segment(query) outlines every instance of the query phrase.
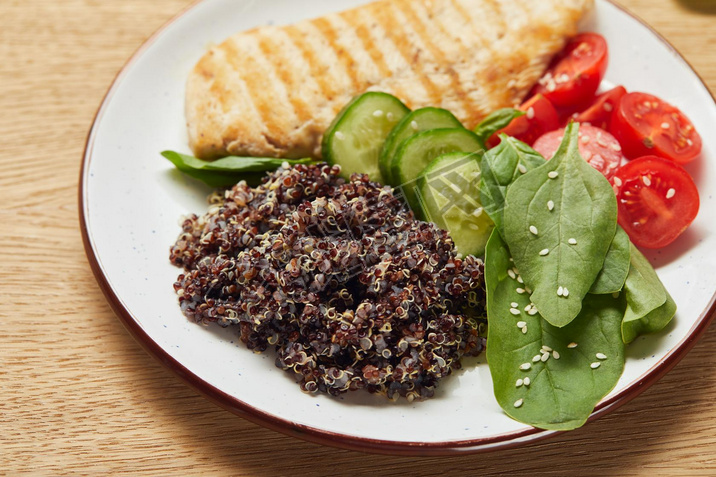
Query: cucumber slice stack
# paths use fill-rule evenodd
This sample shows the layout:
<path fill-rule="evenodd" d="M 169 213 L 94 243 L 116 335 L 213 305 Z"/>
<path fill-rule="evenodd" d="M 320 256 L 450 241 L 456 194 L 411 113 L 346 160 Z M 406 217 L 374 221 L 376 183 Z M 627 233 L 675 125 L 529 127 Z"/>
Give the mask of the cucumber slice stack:
<path fill-rule="evenodd" d="M 488 215 L 482 212 L 480 200 L 480 160 L 483 150 L 482 142 L 474 133 L 466 129 L 454 115 L 447 110 L 429 107 L 411 111 L 398 99 L 386 93 L 368 92 L 353 99 L 338 115 L 325 133 L 322 145 L 323 157 L 328 163 L 341 165 L 343 176 L 347 178 L 354 172 L 367 173 L 372 181 L 395 186 L 396 195 L 401 193 L 418 218 L 433 222 L 450 233 L 459 253 L 479 255 L 484 253 L 485 244 L 494 225 Z"/>

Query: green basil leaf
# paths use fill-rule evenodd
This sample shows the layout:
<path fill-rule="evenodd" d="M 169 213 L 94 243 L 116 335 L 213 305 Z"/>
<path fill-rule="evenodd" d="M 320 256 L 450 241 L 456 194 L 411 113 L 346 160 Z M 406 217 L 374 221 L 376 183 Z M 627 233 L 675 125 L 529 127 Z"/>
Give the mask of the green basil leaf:
<path fill-rule="evenodd" d="M 659 331 L 667 326 L 676 313 L 676 305 L 673 299 L 663 285 L 650 263 L 636 247 L 631 244 L 631 265 L 624 286 L 624 290 L 626 297 L 627 307 L 622 326 L 622 338 L 625 343 L 629 343 L 640 335 Z"/>
<path fill-rule="evenodd" d="M 543 165 L 517 178 L 507 190 L 504 217 L 505 237 L 518 268 L 523 271 L 523 278 L 527 288 L 531 289 L 531 298 L 548 322 L 557 327 L 566 326 L 578 315 L 582 307 L 582 301 L 590 289 L 602 267 L 605 257 L 616 231 L 617 205 L 612 188 L 604 176 L 589 165 L 580 155 L 578 149 L 578 123 L 571 123 L 566 129 L 564 139 L 554 157 Z"/>
<path fill-rule="evenodd" d="M 616 385 L 624 367 L 624 344 L 621 339 L 620 327 L 625 305 L 623 297 L 614 298 L 610 295 L 586 295 L 580 315 L 568 325 L 558 328 L 549 324 L 538 313 L 531 315 L 524 309 L 531 304 L 527 294 L 516 291 L 521 286 L 507 271 L 513 269 L 508 248 L 497 232 L 493 232 L 486 249 L 485 271 L 488 320 L 487 359 L 492 377 L 495 397 L 506 414 L 519 421 L 540 428 L 554 430 L 571 430 L 584 424 L 598 402 Z M 511 310 L 520 310 L 518 315 Z M 546 362 L 541 360 L 547 354 Z M 524 384 L 527 377 L 530 384 Z"/>
<path fill-rule="evenodd" d="M 481 178 L 480 191 L 483 208 L 496 225 L 500 233 L 504 236 L 503 214 L 507 189 L 521 174 L 544 164 L 545 160 L 540 154 L 526 144 L 512 137 L 502 134 L 500 144 L 484 153 L 481 162 Z"/>
<path fill-rule="evenodd" d="M 591 286 L 590 293 L 597 294 L 605 294 L 619 292 L 624 285 L 630 266 L 630 251 L 631 243 L 627 234 L 621 227 L 617 226 L 616 234 L 607 252 L 602 268 L 595 281 Z"/>
<path fill-rule="evenodd" d="M 212 187 L 232 186 L 241 180 L 245 180 L 252 185 L 258 184 L 264 176 L 266 171 L 273 171 L 286 162 L 292 165 L 299 164 L 308 164 L 317 162 L 309 158 L 301 159 L 291 159 L 229 156 L 213 161 L 206 161 L 187 155 L 172 151 L 163 151 L 162 155 L 174 164 L 176 168 L 190 176 L 202 181 Z"/>
<path fill-rule="evenodd" d="M 502 108 L 491 113 L 476 126 L 473 131 L 484 145 L 488 140 L 493 134 L 509 125 L 512 120 L 525 114 L 525 112 L 511 108 Z"/>

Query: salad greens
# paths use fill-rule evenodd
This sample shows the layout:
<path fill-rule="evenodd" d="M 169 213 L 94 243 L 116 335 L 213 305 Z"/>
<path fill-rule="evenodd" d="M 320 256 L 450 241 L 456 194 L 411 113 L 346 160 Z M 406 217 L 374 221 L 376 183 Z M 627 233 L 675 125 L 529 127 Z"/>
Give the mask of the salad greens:
<path fill-rule="evenodd" d="M 615 298 L 610 295 L 586 295 L 579 315 L 569 324 L 561 328 L 552 326 L 537 313 L 533 313 L 528 295 L 516 291 L 521 285 L 507 272 L 514 269 L 507 246 L 498 233 L 493 233 L 487 244 L 485 266 L 488 318 L 487 358 L 494 385 L 495 396 L 504 411 L 515 419 L 544 429 L 567 430 L 582 426 L 596 405 L 616 384 L 624 368 L 624 348 L 620 329 L 625 306 L 624 298 Z"/>
<path fill-rule="evenodd" d="M 603 266 L 591 287 L 589 292 L 595 294 L 606 294 L 619 292 L 624 284 L 630 267 L 630 252 L 631 244 L 628 236 L 624 230 L 618 225 L 617 230 L 608 250 L 604 262 Z"/>
<path fill-rule="evenodd" d="M 581 303 L 601 269 L 616 230 L 617 210 L 616 198 L 608 181 L 581 157 L 578 150 L 578 124 L 572 123 L 566 128 L 564 140 L 552 159 L 534 170 L 517 178 L 507 190 L 504 217 L 505 237 L 517 266 L 523 273 L 525 285 L 532 290 L 532 300 L 548 322 L 559 327 L 569 324 L 579 313 L 582 307 Z"/>
<path fill-rule="evenodd" d="M 473 131 L 478 137 L 487 150 L 486 145 L 490 137 L 498 131 L 508 126 L 512 120 L 525 114 L 525 112 L 511 108 L 503 108 L 495 111 L 490 114 L 477 125 Z"/>
<path fill-rule="evenodd" d="M 258 184 L 265 175 L 265 171 L 273 171 L 284 163 L 294 164 L 309 164 L 317 161 L 309 158 L 301 159 L 286 159 L 255 157 L 245 157 L 229 156 L 213 161 L 206 161 L 187 155 L 172 151 L 163 151 L 161 155 L 172 162 L 178 170 L 207 184 L 212 187 L 226 187 L 234 185 L 241 180 L 245 180 L 252 185 Z"/>
<path fill-rule="evenodd" d="M 629 271 L 624 286 L 626 297 L 627 307 L 622 326 L 622 336 L 625 343 L 631 342 L 639 335 L 658 331 L 664 328 L 671 321 L 676 311 L 676 304 L 661 282 L 648 261 L 634 245 L 631 244 L 631 258 Z"/>
<path fill-rule="evenodd" d="M 499 231 L 504 237 L 503 212 L 507 187 L 521 175 L 545 163 L 544 158 L 537 152 L 522 142 L 506 135 L 500 135 L 501 140 L 500 144 L 484 153 L 481 163 L 481 180 L 480 187 L 481 201 L 485 210 L 492 219 Z"/>

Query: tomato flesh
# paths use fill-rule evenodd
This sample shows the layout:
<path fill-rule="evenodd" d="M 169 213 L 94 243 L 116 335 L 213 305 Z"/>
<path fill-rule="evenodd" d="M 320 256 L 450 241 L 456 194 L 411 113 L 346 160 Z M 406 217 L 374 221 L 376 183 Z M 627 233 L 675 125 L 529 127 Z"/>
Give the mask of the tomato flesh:
<path fill-rule="evenodd" d="M 606 40 L 601 35 L 594 33 L 582 33 L 570 40 L 562 52 L 555 58 L 545 74 L 534 89 L 534 94 L 542 94 L 557 107 L 572 107 L 579 104 L 583 104 L 595 94 L 604 76 L 608 61 L 608 52 Z"/>
<path fill-rule="evenodd" d="M 580 154 L 591 166 L 603 174 L 607 179 L 611 178 L 623 160 L 619 143 L 610 133 L 600 128 L 581 123 L 579 131 L 579 141 L 578 146 Z M 544 134 L 534 143 L 533 148 L 547 159 L 551 159 L 561 144 L 565 129 L 563 128 Z"/>
<path fill-rule="evenodd" d="M 608 130 L 611 122 L 612 113 L 618 106 L 620 100 L 626 93 L 626 89 L 622 86 L 618 86 L 594 98 L 588 107 L 580 112 L 573 115 L 574 121 L 582 123 L 588 123 L 601 129 Z"/>
<path fill-rule="evenodd" d="M 552 104 L 545 98 L 541 95 L 536 95 L 524 102 L 518 109 L 527 113 L 512 120 L 508 126 L 496 132 L 488 141 L 488 146 L 492 147 L 500 143 L 498 135 L 503 133 L 516 138 L 530 145 L 543 134 L 548 131 L 553 130 L 559 127 L 559 118 L 557 112 Z"/>
<path fill-rule="evenodd" d="M 618 221 L 635 245 L 646 248 L 661 248 L 673 242 L 692 222 L 698 213 L 699 205 L 699 197 L 697 189 L 689 174 L 681 167 L 673 162 L 656 156 L 645 156 L 632 160 L 618 170 L 611 181 L 617 197 L 618 211 Z"/>
<path fill-rule="evenodd" d="M 618 107 L 613 111 L 610 128 L 613 135 L 619 140 L 627 157 L 631 158 L 647 155 L 656 155 L 673 161 L 679 164 L 685 164 L 691 162 L 699 155 L 702 145 L 702 141 L 700 136 L 689 119 L 677 108 L 655 96 L 645 93 L 633 92 L 625 95 L 620 99 Z"/>

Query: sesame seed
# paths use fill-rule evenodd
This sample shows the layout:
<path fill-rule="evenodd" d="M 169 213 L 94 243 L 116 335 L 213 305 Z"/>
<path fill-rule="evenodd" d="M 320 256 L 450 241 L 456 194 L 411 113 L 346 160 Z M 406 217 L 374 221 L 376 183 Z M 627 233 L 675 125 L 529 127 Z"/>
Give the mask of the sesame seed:
<path fill-rule="evenodd" d="M 647 176 L 642 176 L 642 181 L 644 185 L 648 187 L 651 185 L 651 181 L 649 177 Z"/>
<path fill-rule="evenodd" d="M 471 230 L 475 231 L 479 230 L 479 225 L 474 223 L 469 223 L 468 226 Z"/>
<path fill-rule="evenodd" d="M 562 296 L 563 294 L 563 287 L 561 286 L 559 286 L 557 290 L 557 294 L 558 296 Z"/>
<path fill-rule="evenodd" d="M 537 308 L 533 306 L 528 312 L 528 315 L 533 316 L 537 314 L 538 312 Z"/>
<path fill-rule="evenodd" d="M 608 112 L 612 111 L 613 110 L 613 106 L 610 103 L 606 102 L 603 105 L 603 109 Z"/>
<path fill-rule="evenodd" d="M 528 362 L 522 364 L 518 367 L 522 370 L 527 370 L 531 369 L 532 364 Z"/>
<path fill-rule="evenodd" d="M 670 128 L 670 124 L 667 122 L 662 122 L 664 123 L 660 123 L 662 124 L 660 125 L 662 129 L 668 129 Z"/>
<path fill-rule="evenodd" d="M 529 227 L 529 231 L 534 235 L 538 235 L 538 229 L 534 225 L 530 225 Z"/>
<path fill-rule="evenodd" d="M 563 291 L 563 295 L 564 297 L 568 297 L 569 295 L 569 291 L 566 286 L 565 288 L 564 286 Z"/>
<path fill-rule="evenodd" d="M 577 244 L 577 240 L 574 238 L 570 238 L 569 237 L 568 242 L 571 245 L 575 245 Z"/>
<path fill-rule="evenodd" d="M 514 402 L 514 407 L 517 408 L 521 407 L 523 403 L 523 399 L 521 398 Z"/>
<path fill-rule="evenodd" d="M 618 152 L 620 152 L 622 149 L 619 143 L 612 143 L 610 147 L 615 151 Z"/>
<path fill-rule="evenodd" d="M 522 275 L 517 275 L 516 279 L 520 284 L 524 284 L 524 281 L 522 277 L 520 276 Z"/>
<path fill-rule="evenodd" d="M 521 387 L 523 384 L 523 379 L 517 379 L 516 383 L 515 384 L 516 387 Z"/>
<path fill-rule="evenodd" d="M 532 292 L 532 291 L 529 287 L 525 287 L 525 292 L 529 294 L 533 293 Z"/>
<path fill-rule="evenodd" d="M 281 167 L 285 169 L 288 169 L 290 167 L 290 163 L 289 165 L 288 161 L 284 161 L 283 163 L 282 161 Z"/>
<path fill-rule="evenodd" d="M 410 122 L 412 123 L 410 124 L 412 129 L 417 131 L 419 128 L 418 123 L 414 120 Z"/>
<path fill-rule="evenodd" d="M 535 115 L 535 112 L 533 107 L 530 107 L 526 112 L 526 117 L 529 119 L 533 119 Z"/>
<path fill-rule="evenodd" d="M 693 141 L 692 140 L 687 138 L 687 141 L 686 141 L 689 146 L 692 146 L 693 145 Z"/>
<path fill-rule="evenodd" d="M 547 203 L 547 207 L 549 211 L 552 211 L 554 208 L 554 202 L 551 200 L 550 199 Z"/>
<path fill-rule="evenodd" d="M 529 377 L 525 377 L 523 381 L 525 386 L 529 386 L 531 383 L 531 379 Z"/>
<path fill-rule="evenodd" d="M 546 249 L 541 250 L 539 253 L 540 256 L 544 256 L 548 254 L 549 253 L 549 249 L 545 248 Z"/>
<path fill-rule="evenodd" d="M 531 303 L 529 304 L 528 305 L 524 307 L 524 311 L 528 311 L 535 305 Z"/>
<path fill-rule="evenodd" d="M 618 177 L 613 177 L 613 181 L 616 186 L 620 187 L 622 184 L 622 182 L 620 178 Z"/>
<path fill-rule="evenodd" d="M 340 140 L 344 140 L 345 139 L 345 135 L 340 131 L 337 131 L 335 134 L 336 139 Z"/>
<path fill-rule="evenodd" d="M 472 214 L 474 217 L 478 217 L 482 215 L 484 209 L 481 207 L 479 207 L 473 210 Z"/>
<path fill-rule="evenodd" d="M 577 347 L 579 345 L 575 342 L 572 342 L 567 345 L 567 348 L 572 349 Z"/>
<path fill-rule="evenodd" d="M 517 278 L 515 273 L 512 269 L 508 269 L 507 272 L 509 277 L 513 279 Z"/>
<path fill-rule="evenodd" d="M 537 355 L 535 355 L 532 359 L 533 362 L 539 362 L 541 359 L 541 355 L 539 354 Z"/>
<path fill-rule="evenodd" d="M 607 359 L 607 356 L 604 354 L 600 352 L 601 353 L 596 353 L 596 355 L 595 355 L 598 359 L 603 360 Z"/>
<path fill-rule="evenodd" d="M 394 114 L 392 112 L 388 112 L 386 116 L 389 121 L 393 121 L 394 119 Z"/>
<path fill-rule="evenodd" d="M 524 294 L 526 290 L 523 288 L 516 288 L 516 292 L 519 294 Z"/>
<path fill-rule="evenodd" d="M 543 345 L 541 348 L 542 352 L 551 352 L 552 350 L 552 348 L 546 345 Z"/>
<path fill-rule="evenodd" d="M 549 358 L 550 357 L 549 353 L 546 353 L 541 356 L 541 360 L 542 362 L 546 362 Z"/>
<path fill-rule="evenodd" d="M 510 308 L 510 313 L 516 316 L 521 314 L 519 313 L 521 313 L 519 309 L 514 308 Z"/>
<path fill-rule="evenodd" d="M 516 302 L 511 302 L 511 307 L 515 308 L 519 307 L 519 304 Z"/>
<path fill-rule="evenodd" d="M 552 353 L 552 357 L 556 360 L 560 359 L 560 355 L 557 351 L 553 351 Z"/>
<path fill-rule="evenodd" d="M 554 179 L 558 177 L 558 175 L 559 175 L 557 171 L 551 171 L 548 173 L 548 177 L 551 179 Z"/>
<path fill-rule="evenodd" d="M 518 166 L 517 167 L 520 173 L 525 174 L 527 172 L 527 168 L 522 164 L 518 164 Z"/>
<path fill-rule="evenodd" d="M 524 334 L 528 333 L 527 332 L 527 327 L 525 324 L 525 326 L 521 328 L 521 332 Z"/>
<path fill-rule="evenodd" d="M 602 364 L 599 362 L 594 362 L 589 366 L 593 369 L 597 369 Z"/>
<path fill-rule="evenodd" d="M 666 198 L 669 199 L 673 198 L 676 192 L 674 188 L 669 188 L 666 194 Z"/>
<path fill-rule="evenodd" d="M 384 112 L 381 110 L 376 110 L 373 112 L 373 116 L 376 117 L 380 117 L 384 115 Z"/>

